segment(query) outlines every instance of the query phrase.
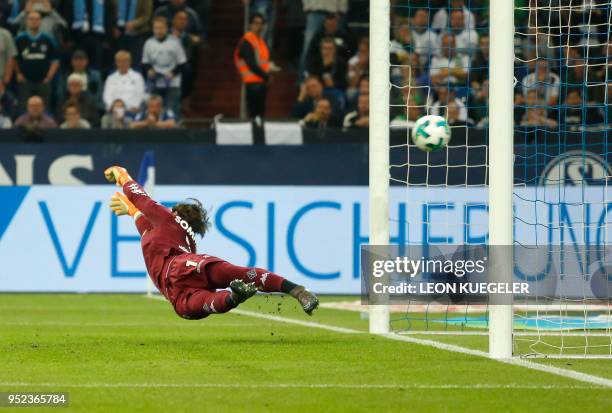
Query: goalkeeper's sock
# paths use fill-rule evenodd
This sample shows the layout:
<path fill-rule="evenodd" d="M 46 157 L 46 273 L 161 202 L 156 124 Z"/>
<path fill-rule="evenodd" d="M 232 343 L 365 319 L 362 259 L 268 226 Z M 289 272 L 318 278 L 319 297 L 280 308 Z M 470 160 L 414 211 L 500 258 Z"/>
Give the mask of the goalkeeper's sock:
<path fill-rule="evenodd" d="M 284 278 L 281 284 L 281 292 L 285 293 L 286 294 L 291 294 L 291 291 L 294 290 L 295 287 L 298 287 L 298 285 Z"/>

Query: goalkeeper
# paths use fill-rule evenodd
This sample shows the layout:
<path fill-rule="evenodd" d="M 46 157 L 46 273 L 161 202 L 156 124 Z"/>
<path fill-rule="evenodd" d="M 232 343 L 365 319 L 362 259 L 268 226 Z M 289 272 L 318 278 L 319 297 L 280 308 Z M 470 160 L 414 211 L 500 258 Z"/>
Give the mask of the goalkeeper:
<path fill-rule="evenodd" d="M 219 258 L 205 254 L 196 254 L 196 235 L 204 236 L 209 226 L 207 214 L 199 201 L 177 204 L 169 209 L 152 200 L 138 183 L 133 180 L 124 168 L 113 166 L 104 171 L 107 180 L 123 187 L 123 194 L 117 192 L 111 199 L 110 207 L 117 216 L 128 215 L 134 218 L 136 226 L 141 236 L 141 244 L 148 273 L 156 287 L 173 306 L 178 315 L 186 319 L 202 319 L 213 313 L 226 313 L 255 294 L 259 290 L 267 292 L 282 292 L 293 296 L 309 316 L 319 305 L 317 297 L 301 286 L 296 284 L 278 275 L 259 268 L 248 268 L 233 265 Z"/>

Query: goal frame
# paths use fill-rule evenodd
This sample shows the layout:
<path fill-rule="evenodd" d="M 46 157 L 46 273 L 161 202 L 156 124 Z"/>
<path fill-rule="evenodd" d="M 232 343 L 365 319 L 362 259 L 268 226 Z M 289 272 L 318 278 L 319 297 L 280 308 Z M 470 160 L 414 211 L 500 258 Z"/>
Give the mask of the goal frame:
<path fill-rule="evenodd" d="M 489 135 L 489 165 L 495 165 L 489 171 L 489 245 L 513 246 L 513 211 L 512 202 L 514 181 L 513 164 L 513 133 L 514 1 L 490 1 L 490 27 L 496 27 L 490 31 L 490 81 L 489 130 L 496 133 Z M 381 0 L 370 6 L 370 106 L 369 143 L 369 219 L 370 245 L 385 245 L 389 243 L 389 196 L 390 178 L 389 163 L 390 135 L 389 131 L 390 49 L 390 0 Z M 512 324 L 513 310 L 511 304 L 490 305 L 489 316 L 489 353 L 492 358 L 512 358 Z M 389 334 L 389 307 L 384 305 L 370 305 L 369 310 L 369 332 L 376 334 Z M 492 256 L 492 264 L 504 269 L 499 276 L 503 279 L 512 280 L 512 256 Z"/>
<path fill-rule="evenodd" d="M 389 192 L 390 180 L 389 161 L 390 139 L 389 103 L 390 91 L 390 41 L 389 36 L 391 27 L 390 14 L 390 0 L 380 0 L 370 5 L 370 70 L 369 151 L 369 245 L 389 245 L 390 230 L 389 217 Z M 387 334 L 390 330 L 390 321 L 388 305 L 369 305 L 369 332 L 376 334 Z"/>

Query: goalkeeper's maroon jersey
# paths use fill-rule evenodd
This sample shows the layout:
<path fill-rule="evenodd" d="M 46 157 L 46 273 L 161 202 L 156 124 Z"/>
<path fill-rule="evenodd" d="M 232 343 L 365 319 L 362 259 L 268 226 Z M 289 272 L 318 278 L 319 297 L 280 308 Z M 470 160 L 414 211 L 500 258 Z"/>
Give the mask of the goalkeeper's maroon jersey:
<path fill-rule="evenodd" d="M 141 245 L 146 266 L 149 274 L 158 289 L 168 298 L 167 283 L 163 273 L 169 257 L 185 254 L 196 254 L 195 234 L 189 224 L 179 216 L 175 215 L 171 210 L 152 200 L 139 184 L 133 180 L 124 184 L 123 191 L 127 197 L 143 214 L 136 219 L 136 225 L 141 237 Z"/>

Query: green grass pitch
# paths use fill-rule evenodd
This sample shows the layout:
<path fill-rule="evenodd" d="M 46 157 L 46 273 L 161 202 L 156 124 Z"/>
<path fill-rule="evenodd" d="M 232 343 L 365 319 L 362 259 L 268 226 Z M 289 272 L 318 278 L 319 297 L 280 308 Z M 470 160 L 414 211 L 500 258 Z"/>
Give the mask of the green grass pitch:
<path fill-rule="evenodd" d="M 235 314 L 216 315 L 201 321 L 186 321 L 177 317 L 168 303 L 135 295 L 21 295 L 1 294 L 0 299 L 0 391 L 70 392 L 70 407 L 62 411 L 95 412 L 323 412 L 588 412 L 611 411 L 612 389 L 492 360 L 364 334 L 346 334 Z M 356 313 L 321 308 L 312 319 L 302 314 L 291 299 L 278 296 L 258 296 L 240 308 L 249 310 L 365 331 L 368 324 Z M 612 360 L 541 360 L 537 362 L 612 379 Z M 486 349 L 486 337 L 429 337 L 474 349 Z M 26 411 L 1 407 L 0 411 Z M 27 411 L 49 411 L 34 408 Z"/>

